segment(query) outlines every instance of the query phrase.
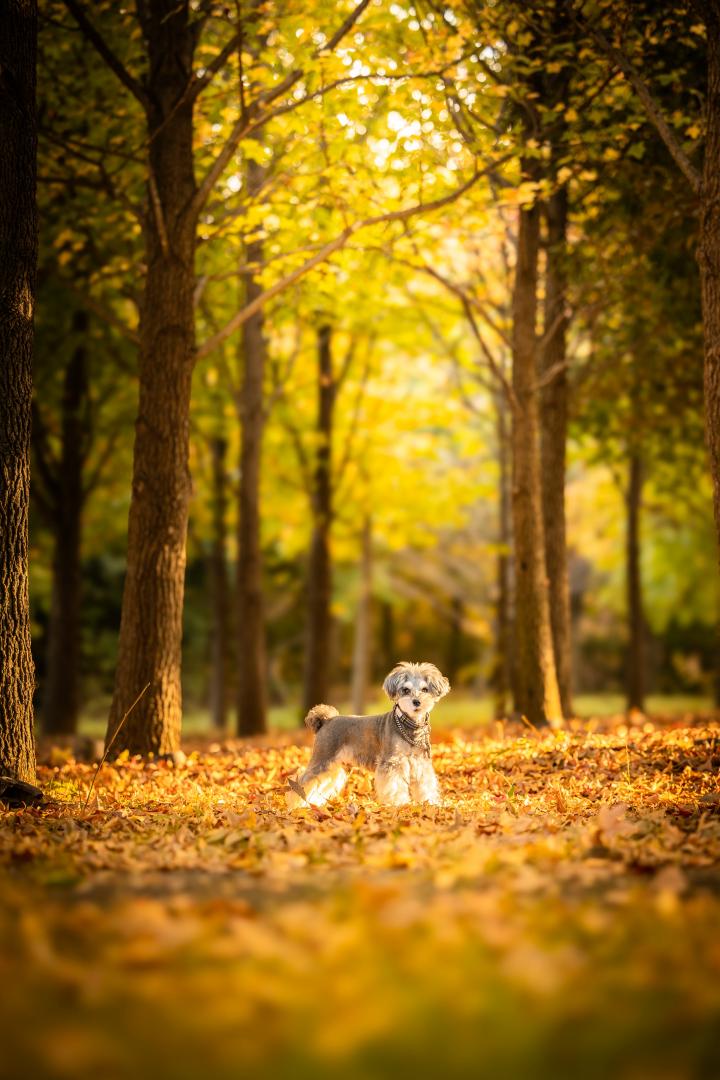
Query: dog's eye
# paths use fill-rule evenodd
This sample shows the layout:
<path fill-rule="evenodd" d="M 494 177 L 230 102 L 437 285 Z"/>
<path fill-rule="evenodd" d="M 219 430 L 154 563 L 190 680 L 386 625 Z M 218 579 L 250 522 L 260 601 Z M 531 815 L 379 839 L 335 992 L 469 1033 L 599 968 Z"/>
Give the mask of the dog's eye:
<path fill-rule="evenodd" d="M 408 694 L 410 693 L 412 688 L 408 685 L 407 685 L 403 687 L 401 692 L 404 694 Z"/>
<path fill-rule="evenodd" d="M 428 686 L 427 688 L 426 686 L 421 688 L 421 692 L 424 693 L 428 693 L 429 691 Z"/>

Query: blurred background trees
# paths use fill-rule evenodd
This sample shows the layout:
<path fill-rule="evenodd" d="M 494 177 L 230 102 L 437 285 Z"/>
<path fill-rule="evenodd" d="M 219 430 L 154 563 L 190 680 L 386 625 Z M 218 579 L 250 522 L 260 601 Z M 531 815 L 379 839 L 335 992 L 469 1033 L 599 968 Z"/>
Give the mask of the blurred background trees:
<path fill-rule="evenodd" d="M 640 710 L 648 693 L 711 695 L 716 672 L 717 577 L 710 476 L 703 443 L 703 369 L 697 200 L 608 43 L 638 70 L 689 161 L 699 169 L 708 110 L 704 22 L 684 9 L 603 2 L 588 22 L 568 3 L 433 4 L 245 2 L 172 4 L 160 28 L 145 7 L 58 2 L 46 8 L 40 29 L 40 203 L 42 220 L 33 445 L 32 594 L 39 719 L 47 732 L 73 732 L 80 716 L 102 715 L 116 686 L 110 729 L 148 681 L 155 688 L 138 706 L 119 745 L 132 750 L 172 750 L 180 731 L 180 673 L 185 713 L 228 727 L 235 703 L 241 733 L 262 732 L 269 720 L 296 723 L 302 703 L 330 697 L 362 709 L 378 700 L 378 679 L 402 655 L 449 667 L 455 687 L 540 723 L 572 715 L 578 694 L 621 693 Z M 133 454 L 132 423 L 165 464 Z M 525 278 L 516 273 L 520 251 L 528 258 Z M 147 521 L 132 516 L 146 497 Z"/>

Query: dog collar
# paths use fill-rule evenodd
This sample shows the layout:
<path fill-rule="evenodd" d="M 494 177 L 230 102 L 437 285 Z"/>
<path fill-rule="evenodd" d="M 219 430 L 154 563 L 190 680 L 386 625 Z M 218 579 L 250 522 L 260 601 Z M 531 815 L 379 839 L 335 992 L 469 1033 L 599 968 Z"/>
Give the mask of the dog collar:
<path fill-rule="evenodd" d="M 407 716 L 396 702 L 393 709 L 392 715 L 394 723 L 401 737 L 410 745 L 421 749 L 430 757 L 430 735 L 429 712 L 425 714 L 424 719 L 419 723 Z"/>

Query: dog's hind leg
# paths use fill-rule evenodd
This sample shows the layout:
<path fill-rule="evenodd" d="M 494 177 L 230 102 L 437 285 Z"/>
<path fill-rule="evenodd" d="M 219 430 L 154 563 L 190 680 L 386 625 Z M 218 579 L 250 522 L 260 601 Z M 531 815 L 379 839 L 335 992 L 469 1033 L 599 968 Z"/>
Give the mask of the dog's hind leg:
<path fill-rule="evenodd" d="M 320 806 L 340 794 L 347 780 L 347 773 L 339 762 L 316 764 L 311 763 L 305 773 L 299 778 L 298 785 L 305 791 L 305 799 L 297 792 L 293 791 L 287 792 L 286 799 L 289 810 L 308 805 Z"/>

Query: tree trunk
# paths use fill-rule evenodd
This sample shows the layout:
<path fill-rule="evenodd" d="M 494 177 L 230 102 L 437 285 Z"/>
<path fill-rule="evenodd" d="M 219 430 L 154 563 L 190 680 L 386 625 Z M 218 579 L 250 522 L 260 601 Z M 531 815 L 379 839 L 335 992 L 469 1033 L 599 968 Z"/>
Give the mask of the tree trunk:
<path fill-rule="evenodd" d="M 213 498 L 212 503 L 212 545 L 210 561 L 212 616 L 210 704 L 211 720 L 214 728 L 219 731 L 226 731 L 229 699 L 229 678 L 228 647 L 230 635 L 229 628 L 229 588 L 227 568 L 226 518 L 227 504 L 225 460 L 228 442 L 221 436 L 214 436 L 211 441 Z"/>
<path fill-rule="evenodd" d="M 0 595 L 0 773 L 29 783 L 35 780 L 35 751 L 33 729 L 34 668 L 31 654 L 28 579 L 28 525 L 34 298 L 37 258 L 36 156 L 36 116 L 35 81 L 37 37 L 37 6 L 34 0 L 7 0 L 0 9 L 0 238 Z"/>
<path fill-rule="evenodd" d="M 630 455 L 628 488 L 626 502 L 627 514 L 626 553 L 626 581 L 629 642 L 627 661 L 627 708 L 644 711 L 645 683 L 645 658 L 646 630 L 642 598 L 640 522 L 642 499 L 643 474 L 641 457 L 635 450 Z"/>
<path fill-rule="evenodd" d="M 496 411 L 499 471 L 498 532 L 498 551 L 496 567 L 495 656 L 492 682 L 494 691 L 494 714 L 496 718 L 505 717 L 512 683 L 511 676 L 510 638 L 511 624 L 510 602 L 511 598 L 510 563 L 512 542 L 511 529 L 511 513 L 509 483 L 507 405 L 504 391 L 498 391 L 496 395 Z"/>
<path fill-rule="evenodd" d="M 380 634 L 382 654 L 382 672 L 383 680 L 387 671 L 391 670 L 398 660 L 396 653 L 395 615 L 393 606 L 388 600 L 382 600 L 380 607 Z"/>
<path fill-rule="evenodd" d="M 77 508 L 77 514 L 73 516 L 69 505 L 64 515 L 67 524 L 57 532 L 52 567 L 52 594 L 47 643 L 47 675 L 43 705 L 43 729 L 46 734 L 72 734 L 76 732 L 79 706 L 80 666 L 80 522 L 81 508 Z"/>
<path fill-rule="evenodd" d="M 313 527 L 309 557 L 307 595 L 307 621 L 304 689 L 304 706 L 306 711 L 316 704 L 325 702 L 329 688 L 332 576 L 330 549 L 330 533 L 332 513 L 331 445 L 335 386 L 332 367 L 331 340 L 331 327 L 323 324 L 318 331 L 318 418 L 317 423 L 318 445 L 316 455 L 312 501 Z"/>
<path fill-rule="evenodd" d="M 516 655 L 515 708 L 535 726 L 561 722 L 562 715 L 552 643 L 543 522 L 539 401 L 536 358 L 537 272 L 539 241 L 539 208 L 535 206 L 520 211 L 519 220 L 516 274 L 513 298 L 513 386 L 516 402 L 513 418 L 513 527 L 515 551 L 515 635 Z"/>
<path fill-rule="evenodd" d="M 547 251 L 544 326 L 545 343 L 541 358 L 541 373 L 556 372 L 541 394 L 543 520 L 544 525 L 551 625 L 558 685 L 563 715 L 572 716 L 572 664 L 570 603 L 566 538 L 565 485 L 568 397 L 568 382 L 566 368 L 566 305 L 567 189 L 561 186 L 546 202 L 547 234 Z"/>
<path fill-rule="evenodd" d="M 193 79 L 193 60 L 197 27 L 192 25 L 187 0 L 159 0 L 146 7 L 143 27 L 149 62 L 146 78 L 149 156 L 148 208 L 145 231 L 147 266 L 140 321 L 139 406 L 135 435 L 131 502 L 129 514 L 127 568 L 123 597 L 114 694 L 108 724 L 107 741 L 112 739 L 134 701 L 148 687 L 115 738 L 113 752 L 128 750 L 131 754 L 168 753 L 179 748 L 181 721 L 181 647 L 187 523 L 190 492 L 189 460 L 189 410 L 191 378 L 195 355 L 194 309 L 196 221 L 191 205 L 196 188 L 193 166 L 193 98 L 187 91 Z"/>
<path fill-rule="evenodd" d="M 462 661 L 463 633 L 463 600 L 458 596 L 452 598 L 451 605 L 451 615 L 447 646 L 447 652 L 444 666 L 446 675 L 451 685 L 455 684 Z"/>
<path fill-rule="evenodd" d="M 704 380 L 705 428 L 713 486 L 713 502 L 718 548 L 720 553 L 720 4 L 719 0 L 706 0 L 702 5 L 707 28 L 707 79 L 706 126 L 700 208 L 700 223 L 697 255 L 700 273 L 704 342 Z M 720 648 L 719 644 L 717 666 L 720 674 Z M 720 644 L 720 624 L 717 637 Z"/>
<path fill-rule="evenodd" d="M 244 324 L 242 338 L 244 370 L 240 401 L 241 413 L 241 449 L 238 530 L 237 608 L 238 618 L 238 734 L 248 735 L 265 732 L 267 724 L 267 666 L 262 569 L 260 502 L 261 463 L 264 422 L 264 399 L 263 388 L 267 346 L 263 332 L 264 317 L 261 309 Z M 248 195 L 255 195 L 264 181 L 264 168 L 250 160 L 247 165 Z M 263 290 L 251 268 L 246 275 L 245 303 L 251 303 Z M 261 241 L 246 245 L 246 261 L 250 266 L 261 263 L 263 254 Z"/>
<path fill-rule="evenodd" d="M 65 374 L 61 412 L 62 429 L 60 459 L 56 471 L 53 491 L 47 493 L 53 509 L 54 551 L 52 571 L 52 595 L 47 644 L 47 676 L 43 701 L 43 729 L 48 734 L 72 734 L 76 732 L 80 698 L 80 674 L 81 544 L 84 495 L 83 477 L 88 435 L 86 413 L 88 399 L 87 343 L 88 319 L 86 311 L 78 310 L 73 318 L 73 330 L 78 338 Z"/>
<path fill-rule="evenodd" d="M 352 712 L 356 715 L 364 715 L 371 665 L 371 643 L 372 571 L 372 523 L 370 515 L 366 515 L 363 523 L 360 568 L 360 583 L 355 628 L 352 683 Z"/>

